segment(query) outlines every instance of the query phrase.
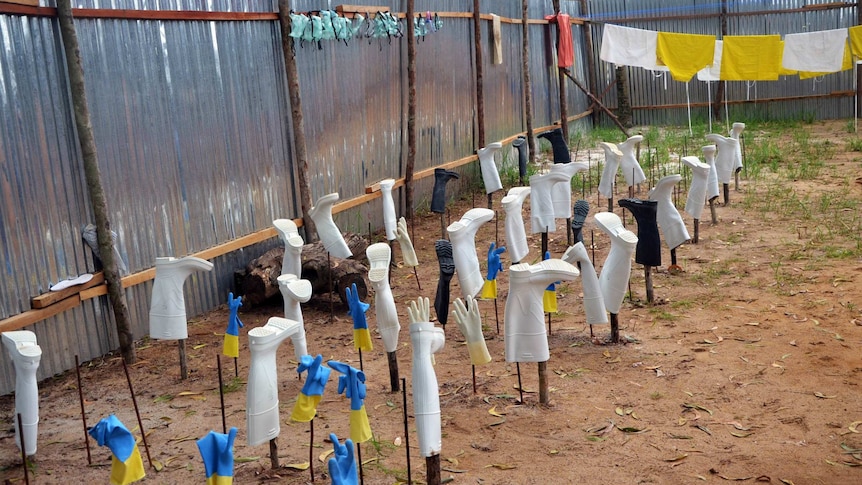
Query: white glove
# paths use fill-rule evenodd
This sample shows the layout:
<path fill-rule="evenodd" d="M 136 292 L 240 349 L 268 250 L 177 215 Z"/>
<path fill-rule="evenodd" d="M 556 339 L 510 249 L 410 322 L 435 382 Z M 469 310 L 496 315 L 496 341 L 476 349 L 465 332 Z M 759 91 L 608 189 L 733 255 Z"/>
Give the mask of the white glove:
<path fill-rule="evenodd" d="M 487 348 L 482 331 L 482 323 L 477 303 L 472 297 L 468 297 L 466 306 L 459 297 L 454 302 L 455 309 L 452 313 L 460 330 L 467 340 L 467 345 L 472 365 L 479 365 L 488 363 L 492 360 Z"/>
<path fill-rule="evenodd" d="M 396 234 L 396 238 L 400 245 L 403 258 L 406 265 L 412 267 L 418 266 L 418 260 L 408 232 L 407 222 L 405 218 L 401 217 L 397 223 Z"/>
<path fill-rule="evenodd" d="M 430 303 L 428 297 L 419 297 L 416 301 L 412 301 L 409 303 L 408 312 L 410 323 L 421 323 L 430 322 Z"/>

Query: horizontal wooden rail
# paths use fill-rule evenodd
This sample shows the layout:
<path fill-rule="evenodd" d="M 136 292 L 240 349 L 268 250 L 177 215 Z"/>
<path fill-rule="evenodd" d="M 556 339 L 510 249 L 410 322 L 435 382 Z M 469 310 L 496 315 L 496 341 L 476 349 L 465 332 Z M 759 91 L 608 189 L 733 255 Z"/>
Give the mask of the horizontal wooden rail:
<path fill-rule="evenodd" d="M 801 100 L 846 97 L 853 97 L 856 92 L 849 90 L 845 91 L 835 91 L 830 93 L 822 94 L 804 95 L 781 97 L 768 98 L 745 100 L 740 100 L 726 101 L 730 105 L 751 104 L 777 102 L 797 101 Z M 632 107 L 633 110 L 649 110 L 672 109 L 680 109 L 689 107 L 707 107 L 713 104 L 712 102 L 694 102 L 689 104 L 682 103 L 678 104 L 639 106 Z M 721 104 L 725 104 L 724 100 Z"/>
<path fill-rule="evenodd" d="M 579 19 L 586 23 L 599 24 L 622 24 L 636 22 L 677 20 L 690 20 L 720 18 L 723 14 L 719 12 L 714 13 L 690 14 L 651 16 L 627 17 L 605 18 L 585 18 Z M 835 2 L 831 3 L 807 5 L 799 8 L 777 9 L 740 12 L 728 12 L 724 14 L 728 17 L 747 17 L 811 12 L 837 9 L 852 8 L 859 6 L 859 2 Z"/>

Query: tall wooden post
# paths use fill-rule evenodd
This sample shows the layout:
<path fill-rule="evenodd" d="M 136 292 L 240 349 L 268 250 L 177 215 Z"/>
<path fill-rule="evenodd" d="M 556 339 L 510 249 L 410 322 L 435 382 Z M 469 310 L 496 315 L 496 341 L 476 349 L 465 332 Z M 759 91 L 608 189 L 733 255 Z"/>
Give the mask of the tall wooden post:
<path fill-rule="evenodd" d="M 477 128 L 477 139 L 478 149 L 485 146 L 484 105 L 483 72 L 482 40 L 481 33 L 480 0 L 473 0 L 473 17 L 474 35 L 475 57 L 476 81 L 476 86 Z"/>
<path fill-rule="evenodd" d="M 584 43 L 584 50 L 587 61 L 587 73 L 588 79 L 587 86 L 590 93 L 597 93 L 597 79 L 595 63 L 593 51 L 593 43 L 591 29 L 591 24 L 588 20 L 583 23 Z M 579 0 L 581 13 L 582 17 L 587 17 L 589 14 L 587 0 Z M 590 118 L 595 126 L 598 120 L 598 113 L 594 110 Z"/>
<path fill-rule="evenodd" d="M 522 47 L 522 68 L 525 110 L 526 128 L 526 133 L 529 161 L 530 164 L 534 163 L 536 150 L 534 137 L 533 136 L 532 101 L 529 57 L 529 35 L 528 12 L 528 0 L 522 0 L 522 28 L 523 32 Z"/>
<path fill-rule="evenodd" d="M 413 181 L 416 153 L 416 41 L 412 25 L 414 14 L 414 0 L 407 0 L 407 29 L 408 87 L 408 104 L 407 127 L 408 150 L 404 176 L 405 184 L 405 195 L 406 209 L 411 228 L 414 227 L 414 192 Z M 396 384 L 392 389 L 398 389 Z"/>
<path fill-rule="evenodd" d="M 721 108 L 722 101 L 723 101 L 726 94 L 725 89 L 726 82 L 720 81 L 719 80 L 716 92 L 715 99 L 713 103 L 713 112 L 717 119 L 722 119 L 723 115 Z M 720 29 L 722 36 L 722 38 L 727 35 L 727 15 L 728 11 L 727 6 L 727 0 L 721 0 L 720 23 Z"/>
<path fill-rule="evenodd" d="M 557 42 L 558 68 L 559 101 L 560 107 L 560 122 L 562 131 L 567 144 L 569 136 L 567 114 L 567 105 L 565 68 L 559 66 L 559 51 L 561 36 L 559 25 L 557 23 Z M 554 15 L 556 16 L 560 15 L 560 0 L 553 0 Z"/>
<path fill-rule="evenodd" d="M 278 0 L 278 16 L 281 29 L 282 45 L 291 111 L 293 130 L 293 136 L 297 176 L 300 203 L 306 243 L 312 243 L 318 240 L 316 227 L 308 212 L 312 205 L 311 195 L 308 177 L 308 160 L 301 101 L 299 79 L 296 63 L 294 42 L 290 35 L 290 20 L 289 13 L 291 9 L 289 0 Z"/>
<path fill-rule="evenodd" d="M 57 0 L 57 12 L 67 67 L 76 128 L 83 161 L 85 177 L 96 227 L 99 257 L 102 261 L 109 297 L 115 320 L 123 360 L 128 364 L 136 363 L 136 356 L 130 322 L 130 314 L 115 258 L 106 197 L 102 186 L 96 146 L 89 112 L 79 45 L 73 19 L 70 0 Z"/>

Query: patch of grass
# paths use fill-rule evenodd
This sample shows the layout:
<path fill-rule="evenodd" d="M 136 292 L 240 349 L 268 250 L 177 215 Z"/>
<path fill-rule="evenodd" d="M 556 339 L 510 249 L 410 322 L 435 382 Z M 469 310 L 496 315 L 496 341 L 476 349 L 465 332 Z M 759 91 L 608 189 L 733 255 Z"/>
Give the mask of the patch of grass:
<path fill-rule="evenodd" d="M 238 391 L 242 389 L 245 383 L 240 377 L 232 377 L 231 379 L 223 384 L 223 391 L 225 394 Z"/>
<path fill-rule="evenodd" d="M 862 152 L 862 139 L 858 138 L 853 138 L 848 141 L 847 148 L 850 151 L 858 152 Z"/>
<path fill-rule="evenodd" d="M 678 320 L 679 316 L 669 312 L 659 307 L 649 307 L 649 312 L 657 321 L 660 320 L 671 322 Z"/>
<path fill-rule="evenodd" d="M 664 396 L 663 394 L 657 391 L 650 394 L 650 398 L 653 400 L 659 400 L 663 398 Z"/>

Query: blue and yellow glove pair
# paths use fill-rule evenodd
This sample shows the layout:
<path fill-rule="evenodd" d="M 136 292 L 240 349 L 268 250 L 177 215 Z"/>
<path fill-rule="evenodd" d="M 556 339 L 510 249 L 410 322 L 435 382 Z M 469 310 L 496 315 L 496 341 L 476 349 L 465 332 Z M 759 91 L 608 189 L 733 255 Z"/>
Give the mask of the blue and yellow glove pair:
<path fill-rule="evenodd" d="M 373 347 L 370 334 L 367 323 L 365 314 L 371 305 L 360 301 L 355 282 L 351 288 L 345 289 L 349 308 L 349 313 L 353 319 L 354 333 L 354 345 L 357 350 L 371 351 Z"/>
<path fill-rule="evenodd" d="M 217 433 L 212 430 L 205 436 L 197 441 L 197 445 L 203 460 L 207 478 L 206 485 L 232 485 L 234 466 L 233 444 L 235 440 L 238 428 L 232 427 L 228 434 Z"/>
<path fill-rule="evenodd" d="M 303 355 L 296 372 L 301 373 L 307 370 L 307 376 L 291 415 L 291 419 L 298 422 L 308 422 L 315 418 L 316 412 L 316 408 L 322 398 L 323 393 L 331 372 L 329 368 L 321 366 L 322 362 L 322 355 L 319 354 L 313 358 L 309 355 Z"/>
<path fill-rule="evenodd" d="M 232 292 L 228 294 L 229 316 L 229 320 L 227 329 L 225 335 L 223 349 L 223 354 L 229 357 L 237 358 L 239 355 L 239 341 L 238 336 L 239 328 L 244 326 L 238 317 L 238 311 L 242 304 L 242 297 L 234 298 Z"/>
<path fill-rule="evenodd" d="M 110 479 L 110 485 L 126 485 L 145 478 L 145 474 L 140 453 L 133 435 L 114 414 L 101 420 L 89 430 L 89 434 L 96 440 L 99 446 L 108 446 L 112 453 L 112 465 Z"/>
<path fill-rule="evenodd" d="M 364 399 L 366 396 L 365 373 L 360 370 L 338 361 L 330 360 L 327 365 L 341 374 L 338 380 L 338 394 L 344 393 L 346 397 L 350 399 L 350 438 L 355 443 L 361 443 L 369 440 L 372 436 L 369 422 L 364 404 Z"/>
<path fill-rule="evenodd" d="M 481 296 L 482 299 L 497 299 L 497 283 L 496 278 L 498 273 L 502 268 L 500 254 L 506 251 L 505 247 L 496 248 L 496 244 L 492 242 L 489 248 L 487 257 L 488 267 L 487 275 L 482 289 Z"/>
<path fill-rule="evenodd" d="M 545 313 L 558 312 L 557 298 L 555 290 L 555 283 L 553 283 L 548 286 L 544 292 L 543 297 L 543 310 Z M 548 250 L 544 255 L 543 260 L 549 260 L 551 255 Z"/>

